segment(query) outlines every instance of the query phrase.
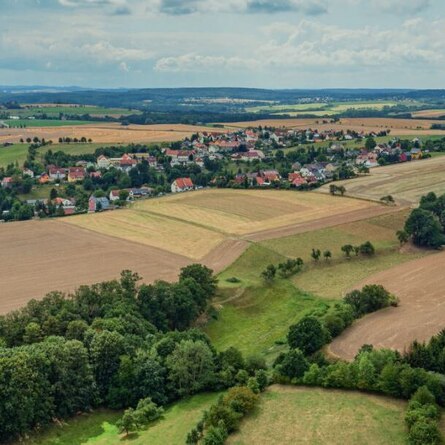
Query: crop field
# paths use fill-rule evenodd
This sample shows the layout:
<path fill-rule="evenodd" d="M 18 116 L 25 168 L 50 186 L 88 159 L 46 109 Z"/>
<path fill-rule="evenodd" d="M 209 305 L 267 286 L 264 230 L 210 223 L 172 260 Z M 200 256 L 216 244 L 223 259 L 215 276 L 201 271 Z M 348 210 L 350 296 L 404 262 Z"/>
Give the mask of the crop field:
<path fill-rule="evenodd" d="M 371 174 L 363 177 L 350 180 L 342 181 L 342 185 L 346 188 L 346 195 L 354 197 L 377 200 L 389 194 L 393 196 L 400 204 L 409 205 L 416 204 L 419 200 L 421 196 L 433 191 L 439 194 L 445 193 L 445 157 L 441 156 L 430 159 L 410 162 L 377 168 L 371 170 Z M 319 190 L 328 194 L 329 189 L 325 186 Z"/>
<path fill-rule="evenodd" d="M 445 109 L 432 109 L 428 110 L 424 110 L 413 112 L 412 115 L 415 118 L 437 118 L 445 116 Z"/>
<path fill-rule="evenodd" d="M 35 221 L 3 224 L 0 231 L 2 254 L 0 258 L 0 278 L 2 285 L 0 312 L 4 313 L 20 306 L 33 297 L 39 298 L 51 290 L 69 291 L 80 285 L 116 278 L 123 269 L 137 270 L 147 283 L 157 279 L 175 280 L 180 268 L 193 262 L 201 262 L 219 273 L 239 258 L 251 243 L 321 229 L 394 211 L 394 209 L 364 201 L 312 193 L 273 191 L 205 190 L 136 203 L 129 209 L 93 214 L 80 215 L 49 221 Z M 38 279 L 46 274 L 51 271 L 50 279 Z M 267 262 L 270 250 L 265 248 L 267 254 L 262 256 Z M 276 253 L 277 258 L 285 258 L 282 254 Z M 258 276 L 261 268 L 253 272 Z"/>
<path fill-rule="evenodd" d="M 379 396 L 355 392 L 273 385 L 262 397 L 259 408 L 241 424 L 240 431 L 229 437 L 227 445 L 263 445 L 266 441 L 268 445 L 297 444 L 320 445 L 324 444 L 335 445 L 406 445 L 406 434 L 404 419 L 405 402 Z"/>
<path fill-rule="evenodd" d="M 0 129 L 0 143 L 5 142 L 19 142 L 21 138 L 26 140 L 28 137 L 32 138 L 36 136 L 48 140 L 52 140 L 55 144 L 60 137 L 80 138 L 84 137 L 98 143 L 128 143 L 169 142 L 178 141 L 190 136 L 194 133 L 202 131 L 225 132 L 226 130 L 219 128 L 178 124 L 136 125 L 123 126 L 116 123 L 108 123 L 92 124 L 88 121 L 88 125 L 73 126 L 75 125 L 25 128 L 10 128 Z"/>
<path fill-rule="evenodd" d="M 330 346 L 330 350 L 333 354 L 346 359 L 352 359 L 363 344 L 372 344 L 378 348 L 391 348 L 403 351 L 413 340 L 425 341 L 445 328 L 445 307 L 443 303 L 443 299 L 445 284 L 445 276 L 443 272 L 445 265 L 445 253 L 437 253 L 393 267 L 371 276 L 360 283 L 356 283 L 355 287 L 360 287 L 365 284 L 381 284 L 400 299 L 399 307 L 385 309 L 369 315 L 358 321 L 340 336 L 336 338 Z"/>
<path fill-rule="evenodd" d="M 191 262 L 188 258 L 138 243 L 122 240 L 79 228 L 70 224 L 65 224 L 65 220 L 33 221 L 3 224 L 0 227 L 0 242 L 2 253 L 0 257 L 0 281 L 2 285 L 0 295 L 0 313 L 6 313 L 25 304 L 32 298 L 39 298 L 51 291 L 70 291 L 82 284 L 89 284 L 117 278 L 122 270 L 129 269 L 139 273 L 148 283 L 158 279 L 175 280 L 180 269 Z"/>
<path fill-rule="evenodd" d="M 127 437 L 123 434 L 119 434 L 116 422 L 121 416 L 123 412 L 102 410 L 89 414 L 84 414 L 68 420 L 61 426 L 55 426 L 48 431 L 34 436 L 26 440 L 21 441 L 13 445 L 98 445 L 143 445 L 147 444 L 154 445 L 177 445 L 185 444 L 187 434 L 201 418 L 202 412 L 215 402 L 219 394 L 215 393 L 212 394 L 201 394 L 182 400 L 166 409 L 162 418 L 151 425 L 148 429 L 133 433 Z"/>
<path fill-rule="evenodd" d="M 295 116 L 311 114 L 317 116 L 330 116 L 338 114 L 351 109 L 358 110 L 362 110 L 366 109 L 373 110 L 381 110 L 385 107 L 391 107 L 397 105 L 397 102 L 381 101 L 362 101 L 358 102 L 344 102 L 322 103 L 318 102 L 299 104 L 284 104 L 260 106 L 247 108 L 245 111 L 257 113 L 263 112 L 275 114 L 287 114 L 291 116 Z"/>
<path fill-rule="evenodd" d="M 325 122 L 320 118 L 302 119 L 273 119 L 253 121 L 229 123 L 223 124 L 228 128 L 240 128 L 264 126 L 269 126 L 279 128 L 299 129 L 312 128 L 320 130 L 318 131 L 327 130 L 343 131 L 350 130 L 368 133 L 390 130 L 390 136 L 418 136 L 445 135 L 445 130 L 431 130 L 431 125 L 435 123 L 437 124 L 437 120 L 419 119 L 370 118 L 342 118 L 337 122 Z"/>
<path fill-rule="evenodd" d="M 144 201 L 137 204 L 136 208 L 152 213 L 166 216 L 209 228 L 214 231 L 232 235 L 243 235 L 283 228 L 290 226 L 294 227 L 299 225 L 312 224 L 316 221 L 351 213 L 359 213 L 369 210 L 379 212 L 383 207 L 365 201 L 335 198 L 327 196 L 320 200 L 320 194 L 310 193 L 297 193 L 290 191 L 256 190 L 230 190 L 205 190 L 179 195 L 175 195 L 159 200 Z"/>

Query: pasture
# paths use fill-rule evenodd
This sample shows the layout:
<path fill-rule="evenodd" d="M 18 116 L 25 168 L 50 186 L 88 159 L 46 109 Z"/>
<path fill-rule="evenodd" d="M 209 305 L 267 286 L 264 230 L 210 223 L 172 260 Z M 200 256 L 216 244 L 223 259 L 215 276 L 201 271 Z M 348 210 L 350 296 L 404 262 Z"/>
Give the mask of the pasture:
<path fill-rule="evenodd" d="M 32 116 L 38 118 L 40 114 L 45 114 L 50 117 L 59 117 L 60 114 L 75 115 L 79 115 L 88 114 L 92 116 L 104 117 L 105 116 L 118 117 L 131 114 L 137 114 L 141 111 L 122 108 L 112 108 L 89 105 L 69 104 L 51 104 L 28 104 L 22 105 L 22 109 L 12 110 L 11 114 L 25 118 Z"/>
<path fill-rule="evenodd" d="M 284 340 L 289 326 L 308 314 L 322 315 L 328 311 L 330 305 L 341 298 L 359 282 L 374 274 L 427 255 L 423 252 L 400 249 L 394 232 L 402 227 L 407 211 L 399 211 L 353 223 L 348 223 L 325 228 L 309 230 L 289 236 L 254 243 L 232 264 L 219 274 L 219 293 L 215 301 L 218 311 L 218 318 L 209 322 L 205 328 L 215 345 L 221 350 L 233 345 L 246 353 L 252 352 L 265 354 L 269 359 L 273 358 L 280 349 L 278 342 Z M 306 262 L 303 271 L 288 279 L 277 279 L 271 284 L 266 284 L 259 275 L 268 264 L 277 264 L 287 259 L 301 257 Z M 357 245 L 371 239 L 377 250 L 377 255 L 373 257 L 354 257 L 347 259 L 341 251 L 341 246 L 345 244 Z M 316 263 L 310 257 L 311 248 L 332 251 L 332 258 L 327 261 L 323 259 Z M 239 281 L 234 283 L 229 281 L 233 276 Z"/>
<path fill-rule="evenodd" d="M 382 196 L 391 195 L 402 205 L 412 205 L 417 203 L 421 197 L 431 191 L 433 191 L 439 194 L 445 193 L 445 177 L 443 173 L 445 166 L 445 157 L 440 156 L 429 159 L 393 165 L 372 169 L 370 174 L 356 179 L 343 181 L 340 184 L 346 188 L 346 195 L 356 197 L 368 199 L 379 200 Z M 327 185 L 318 190 L 327 193 L 330 191 Z"/>
<path fill-rule="evenodd" d="M 198 126 L 178 124 L 136 125 L 123 126 L 117 123 L 99 123 L 93 124 L 89 121 L 87 125 L 74 126 L 69 124 L 70 121 L 65 121 L 69 123 L 65 126 L 53 126 L 26 128 L 8 128 L 0 129 L 0 143 L 5 142 L 19 142 L 21 138 L 26 140 L 28 137 L 32 138 L 36 136 L 47 140 L 51 140 L 56 143 L 60 137 L 80 138 L 84 137 L 98 143 L 107 143 L 111 144 L 126 143 L 171 142 L 178 141 L 190 136 L 194 133 L 203 131 L 222 132 L 227 131 L 220 128 L 211 128 L 204 126 Z"/>
<path fill-rule="evenodd" d="M 163 445 L 167 444 L 176 445 L 185 444 L 187 434 L 201 418 L 203 411 L 216 401 L 218 394 L 200 394 L 181 401 L 167 408 L 162 418 L 151 425 L 148 429 L 132 434 L 127 437 L 123 434 L 119 434 L 116 422 L 121 416 L 123 412 L 102 410 L 89 414 L 85 414 L 69 419 L 61 426 L 54 426 L 46 432 L 33 436 L 26 440 L 18 442 L 22 445 L 142 445 L 148 444 L 153 445 Z"/>
<path fill-rule="evenodd" d="M 404 419 L 405 402 L 379 396 L 355 392 L 273 385 L 261 397 L 261 402 L 256 411 L 242 422 L 239 432 L 229 437 L 227 445 L 261 445 L 267 442 L 268 445 L 294 444 L 328 445 L 404 445 L 406 441 L 406 433 Z"/>
<path fill-rule="evenodd" d="M 12 120 L 8 119 L 3 121 L 9 125 L 10 129 L 26 127 L 26 128 L 43 127 L 56 127 L 75 126 L 90 125 L 94 122 L 91 121 L 73 120 L 62 120 L 50 119 L 52 120 L 44 119 L 32 119 L 34 120 L 26 119 Z"/>

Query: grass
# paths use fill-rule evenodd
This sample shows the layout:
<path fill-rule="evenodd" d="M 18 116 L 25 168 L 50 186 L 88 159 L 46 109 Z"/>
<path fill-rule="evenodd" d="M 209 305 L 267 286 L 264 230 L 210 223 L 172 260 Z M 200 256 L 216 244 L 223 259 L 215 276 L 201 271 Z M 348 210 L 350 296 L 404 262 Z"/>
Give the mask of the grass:
<path fill-rule="evenodd" d="M 39 149 L 39 155 L 43 155 L 46 151 L 51 150 L 54 152 L 61 151 L 71 155 L 92 154 L 98 148 L 110 145 L 120 145 L 118 144 L 92 143 L 76 143 L 68 144 L 64 143 L 60 144 L 54 144 L 45 146 Z M 18 162 L 19 166 L 22 166 L 27 156 L 29 144 L 27 143 L 18 143 L 11 146 L 5 147 L 0 146 L 0 167 L 13 163 Z"/>
<path fill-rule="evenodd" d="M 48 127 L 71 126 L 75 126 L 96 124 L 98 122 L 92 121 L 70 120 L 58 120 L 54 119 L 50 120 L 42 119 L 36 119 L 32 120 L 28 119 L 19 119 L 17 120 L 3 120 L 12 128 L 18 128 L 43 127 Z"/>
<path fill-rule="evenodd" d="M 218 397 L 218 393 L 198 395 L 182 400 L 166 409 L 163 417 L 152 425 L 148 429 L 128 436 L 119 434 L 116 423 L 123 413 L 109 410 L 100 410 L 94 413 L 81 415 L 68 420 L 63 426 L 54 426 L 46 432 L 34 436 L 19 443 L 23 445 L 146 445 L 184 444 L 187 434 L 201 418 L 202 412 L 210 406 Z"/>
<path fill-rule="evenodd" d="M 233 345 L 245 353 L 256 353 L 265 354 L 271 359 L 280 348 L 276 344 L 284 339 L 289 326 L 308 313 L 323 314 L 335 300 L 339 299 L 355 285 L 373 274 L 427 254 L 420 251 L 403 253 L 400 249 L 394 232 L 402 227 L 408 210 L 401 211 L 357 222 L 252 244 L 236 261 L 219 275 L 219 294 L 214 306 L 218 309 L 218 319 L 209 321 L 205 330 L 219 350 Z M 290 257 L 295 258 L 299 256 L 305 260 L 305 266 L 302 272 L 289 279 L 276 279 L 272 285 L 265 285 L 260 275 L 268 264 L 277 264 Z M 356 257 L 346 259 L 340 249 L 343 244 L 360 244 L 368 240 L 372 241 L 378 253 L 372 258 Z M 311 260 L 310 253 L 312 248 L 323 250 L 330 249 L 334 257 L 329 261 L 321 260 L 316 264 Z M 226 280 L 235 277 L 240 281 L 232 284 Z"/>
<path fill-rule="evenodd" d="M 47 106 L 29 105 L 26 108 L 9 111 L 10 115 L 18 116 L 24 118 L 34 116 L 38 119 L 39 114 L 45 114 L 51 117 L 58 117 L 60 113 L 71 115 L 80 115 L 87 114 L 99 116 L 112 115 L 127 115 L 140 113 L 140 111 L 134 110 L 130 110 L 123 108 L 111 108 L 95 106 L 81 105 L 53 105 L 47 104 Z"/>
<path fill-rule="evenodd" d="M 380 396 L 354 392 L 313 388 L 275 386 L 262 395 L 259 408 L 241 424 L 240 431 L 228 438 L 227 445 L 258 445 L 266 443 L 270 445 L 292 444 L 331 445 L 406 445 L 406 429 L 404 423 L 405 402 Z"/>

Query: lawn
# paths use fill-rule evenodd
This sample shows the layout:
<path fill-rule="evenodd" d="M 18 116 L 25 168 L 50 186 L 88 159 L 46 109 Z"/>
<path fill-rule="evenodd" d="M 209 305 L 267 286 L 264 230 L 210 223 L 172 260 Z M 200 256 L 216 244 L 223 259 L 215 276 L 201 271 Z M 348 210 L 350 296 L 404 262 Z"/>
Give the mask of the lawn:
<path fill-rule="evenodd" d="M 264 445 L 299 444 L 322 445 L 405 445 L 407 436 L 404 420 L 405 402 L 380 396 L 346 391 L 273 385 L 262 395 L 259 408 L 241 424 L 240 431 L 228 438 L 227 445 Z"/>
<path fill-rule="evenodd" d="M 147 429 L 136 434 L 131 434 L 128 438 L 119 434 L 116 423 L 123 413 L 106 410 L 100 410 L 92 414 L 86 414 L 72 418 L 63 425 L 50 428 L 48 432 L 37 435 L 27 440 L 20 442 L 21 445 L 144 445 L 168 445 L 184 444 L 187 434 L 201 418 L 202 412 L 208 408 L 218 397 L 218 393 L 197 395 L 179 402 L 166 409 L 163 417 Z"/>

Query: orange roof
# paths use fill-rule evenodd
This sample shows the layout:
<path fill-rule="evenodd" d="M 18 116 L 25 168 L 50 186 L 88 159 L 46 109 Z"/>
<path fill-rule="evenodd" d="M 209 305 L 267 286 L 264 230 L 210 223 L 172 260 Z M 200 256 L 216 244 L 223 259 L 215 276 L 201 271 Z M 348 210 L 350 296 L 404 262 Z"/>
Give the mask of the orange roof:
<path fill-rule="evenodd" d="M 192 180 L 188 177 L 184 178 L 177 178 L 175 181 L 177 187 L 182 189 L 185 188 L 191 188 L 194 186 Z"/>

